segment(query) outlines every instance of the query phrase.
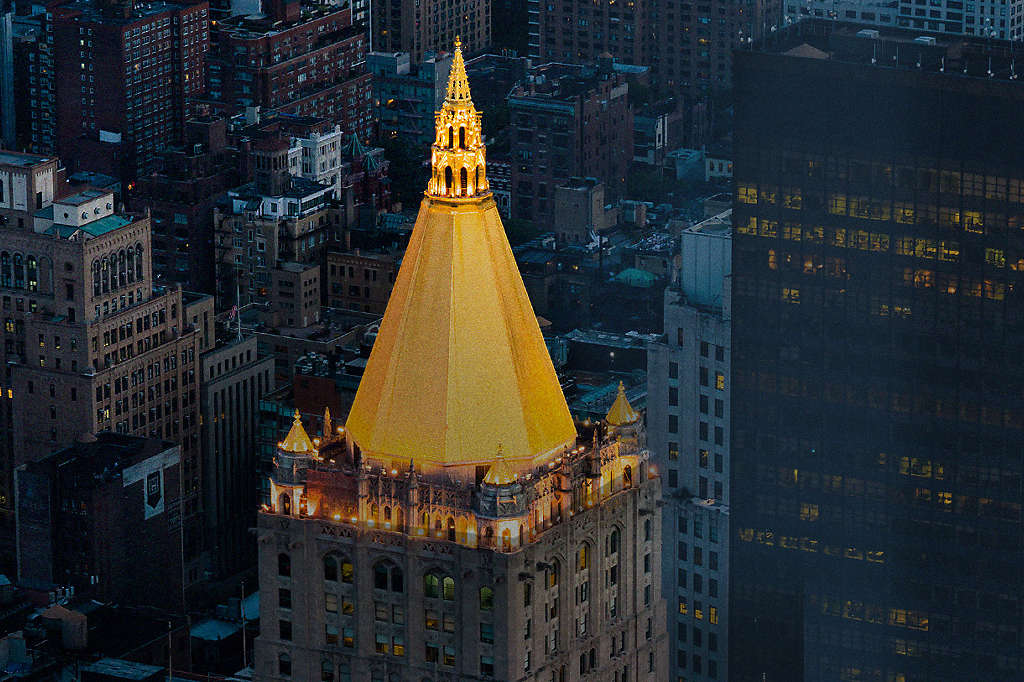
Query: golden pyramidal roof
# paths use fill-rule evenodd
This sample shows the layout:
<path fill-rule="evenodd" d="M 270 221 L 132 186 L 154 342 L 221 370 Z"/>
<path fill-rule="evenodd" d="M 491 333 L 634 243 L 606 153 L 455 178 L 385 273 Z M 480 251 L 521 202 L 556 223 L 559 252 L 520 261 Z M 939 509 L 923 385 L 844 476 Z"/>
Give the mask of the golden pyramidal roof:
<path fill-rule="evenodd" d="M 638 413 L 631 406 L 625 394 L 624 384 L 620 381 L 619 383 L 617 396 L 605 418 L 608 424 L 615 426 L 620 426 L 635 423 L 639 417 Z"/>
<path fill-rule="evenodd" d="M 311 452 L 315 449 L 305 430 L 301 420 L 300 414 L 297 408 L 294 413 L 294 418 L 293 423 L 285 439 L 279 446 L 281 450 L 294 453 Z"/>
<path fill-rule="evenodd" d="M 490 465 L 495 441 L 502 442 L 510 470 L 521 471 L 552 453 L 575 445 L 576 431 L 487 183 L 485 154 L 479 114 L 472 103 L 460 48 L 457 43 L 449 81 L 448 96 L 435 118 L 436 136 L 431 151 L 432 175 L 382 322 L 346 424 L 349 434 L 364 453 L 440 466 Z"/>

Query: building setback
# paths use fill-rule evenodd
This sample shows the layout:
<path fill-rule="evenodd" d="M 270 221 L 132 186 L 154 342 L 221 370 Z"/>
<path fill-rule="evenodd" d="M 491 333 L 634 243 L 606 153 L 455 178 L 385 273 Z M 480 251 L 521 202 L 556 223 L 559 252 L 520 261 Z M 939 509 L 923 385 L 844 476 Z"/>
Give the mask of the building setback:
<path fill-rule="evenodd" d="M 622 396 L 598 424 L 573 422 L 488 188 L 480 118 L 471 100 L 461 51 L 456 43 L 446 101 L 437 115 L 431 177 L 395 287 L 346 422 L 336 427 L 326 415 L 319 438 L 309 439 L 297 411 L 290 432 L 278 445 L 270 481 L 270 505 L 258 518 L 262 630 L 255 646 L 254 679 L 384 679 L 419 682 L 425 678 L 552 680 L 664 680 L 666 671 L 658 544 L 660 539 L 659 480 L 649 469 L 642 419 Z"/>
<path fill-rule="evenodd" d="M 1024 444 L 1024 374 L 1020 362 L 1024 325 L 1021 226 L 1024 222 L 1024 131 L 1006 121 L 1024 100 L 1024 87 L 1014 79 L 1012 46 L 1006 42 L 943 37 L 921 42 L 917 31 L 867 30 L 862 25 L 810 20 L 785 29 L 770 46 L 736 54 L 735 187 L 733 254 L 733 333 L 730 678 L 738 680 L 781 679 L 1020 679 L 1024 674 L 1020 653 L 1023 537 L 1020 490 Z"/>
<path fill-rule="evenodd" d="M 52 45 L 54 100 L 44 97 L 42 91 L 31 114 L 43 128 L 52 127 L 56 148 L 43 151 L 60 154 L 71 171 L 86 170 L 109 174 L 128 182 L 154 169 L 158 151 L 169 145 L 180 143 L 190 101 L 203 90 L 209 21 L 207 3 L 182 4 L 171 2 L 133 3 L 129 0 L 118 3 L 95 0 L 72 0 L 51 6 L 43 19 L 48 47 Z M 47 76 L 39 64 L 40 87 Z M 40 129 L 41 140 L 51 135 L 47 130 Z"/>
<path fill-rule="evenodd" d="M 731 210 L 686 229 L 682 235 L 682 268 L 677 285 L 666 289 L 663 339 L 648 346 L 648 445 L 661 474 L 667 478 L 663 525 L 663 588 L 669 602 L 667 627 L 670 637 L 671 679 L 702 680 L 731 680 L 728 669 L 729 469 L 730 310 L 729 294 Z"/>

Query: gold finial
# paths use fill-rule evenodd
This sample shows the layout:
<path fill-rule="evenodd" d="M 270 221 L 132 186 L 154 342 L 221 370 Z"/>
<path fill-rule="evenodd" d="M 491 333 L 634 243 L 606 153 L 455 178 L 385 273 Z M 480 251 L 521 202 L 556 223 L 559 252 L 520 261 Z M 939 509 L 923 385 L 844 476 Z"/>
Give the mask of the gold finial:
<path fill-rule="evenodd" d="M 329 406 L 325 406 L 323 421 L 322 436 L 325 441 L 334 436 L 330 411 Z"/>
<path fill-rule="evenodd" d="M 483 479 L 483 482 L 492 485 L 507 485 L 514 482 L 516 478 L 504 456 L 502 444 L 498 443 L 497 449 L 494 462 L 488 470 Z"/>
<path fill-rule="evenodd" d="M 310 452 L 314 450 L 313 444 L 306 432 L 302 423 L 299 410 L 296 408 L 292 427 L 284 440 L 279 447 L 283 451 L 296 453 L 305 452 Z"/>
<path fill-rule="evenodd" d="M 489 195 L 489 186 L 486 176 L 486 162 L 480 115 L 473 104 L 461 48 L 461 42 L 457 37 L 450 69 L 446 97 L 440 110 L 435 115 L 435 140 L 431 152 L 432 175 L 426 192 L 430 196 L 448 198 L 474 198 Z"/>
<path fill-rule="evenodd" d="M 620 426 L 634 423 L 639 419 L 639 415 L 635 411 L 630 404 L 625 394 L 624 384 L 620 380 L 616 398 L 608 412 L 605 419 L 610 426 Z"/>

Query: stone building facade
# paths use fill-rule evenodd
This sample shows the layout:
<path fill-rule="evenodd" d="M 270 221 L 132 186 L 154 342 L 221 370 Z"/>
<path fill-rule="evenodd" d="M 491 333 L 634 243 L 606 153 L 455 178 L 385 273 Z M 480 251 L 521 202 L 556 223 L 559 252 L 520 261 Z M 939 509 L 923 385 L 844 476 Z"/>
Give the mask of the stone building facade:
<path fill-rule="evenodd" d="M 32 226 L 4 228 L 0 253 L 0 314 L 3 318 L 4 419 L 0 449 L 0 507 L 11 509 L 13 469 L 24 462 L 36 461 L 76 440 L 81 434 L 105 431 L 167 439 L 181 445 L 182 504 L 185 521 L 186 577 L 200 578 L 200 549 L 201 473 L 198 444 L 198 334 L 189 320 L 188 305 L 181 290 L 154 287 L 152 282 L 150 221 L 147 215 L 115 212 L 112 192 L 86 190 L 53 201 L 34 213 Z"/>
<path fill-rule="evenodd" d="M 309 439 L 297 411 L 290 431 L 278 447 L 258 528 L 262 630 L 255 647 L 255 680 L 343 680 L 347 682 L 490 680 L 655 682 L 667 678 L 665 612 L 660 590 L 660 481 L 649 465 L 643 423 L 622 392 L 604 420 L 579 422 L 572 419 L 487 184 L 480 118 L 471 99 L 460 47 L 457 41 L 445 102 L 437 116 L 431 178 L 385 314 L 344 426 L 335 427 L 326 413 L 319 438 Z"/>

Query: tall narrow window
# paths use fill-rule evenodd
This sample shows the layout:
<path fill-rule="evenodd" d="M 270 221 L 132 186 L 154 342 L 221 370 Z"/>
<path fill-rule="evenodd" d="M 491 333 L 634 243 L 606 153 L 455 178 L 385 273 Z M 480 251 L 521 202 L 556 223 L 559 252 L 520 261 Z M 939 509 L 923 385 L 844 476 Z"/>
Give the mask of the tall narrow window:
<path fill-rule="evenodd" d="M 445 167 L 445 194 L 451 197 L 453 186 L 453 173 L 451 167 Z"/>
<path fill-rule="evenodd" d="M 468 192 L 468 174 L 466 168 L 463 167 L 460 171 L 460 196 L 467 196 Z"/>
<path fill-rule="evenodd" d="M 38 264 L 37 259 L 31 255 L 27 259 L 27 287 L 29 291 L 38 291 Z"/>
<path fill-rule="evenodd" d="M 459 135 L 459 145 L 460 149 L 466 149 L 465 132 L 465 128 L 460 126 Z"/>
<path fill-rule="evenodd" d="M 453 148 L 453 129 L 450 125 L 448 131 L 448 139 L 447 146 L 449 149 Z"/>

